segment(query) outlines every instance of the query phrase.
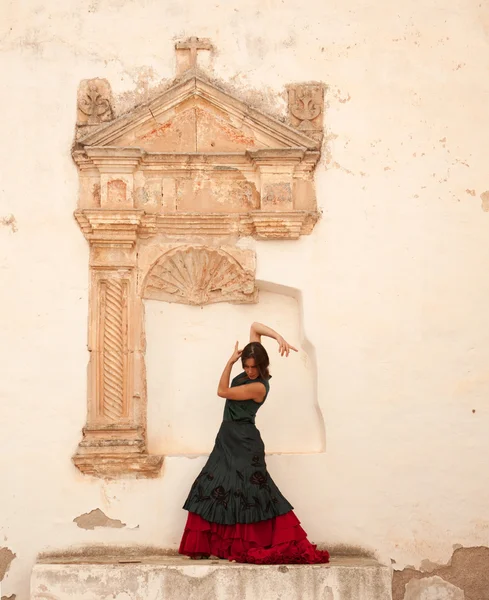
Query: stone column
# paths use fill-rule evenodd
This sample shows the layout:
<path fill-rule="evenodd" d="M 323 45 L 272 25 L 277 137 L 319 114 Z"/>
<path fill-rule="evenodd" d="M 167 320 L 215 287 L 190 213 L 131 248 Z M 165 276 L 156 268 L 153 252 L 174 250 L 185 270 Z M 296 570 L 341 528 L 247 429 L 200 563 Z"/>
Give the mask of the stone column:
<path fill-rule="evenodd" d="M 162 465 L 162 457 L 147 455 L 145 435 L 146 425 L 146 381 L 144 365 L 145 350 L 143 308 L 136 286 L 137 234 L 142 211 L 83 210 L 75 214 L 90 244 L 90 283 L 88 347 L 90 354 L 88 373 L 88 399 L 87 422 L 83 432 L 83 438 L 73 459 L 76 466 L 84 473 L 105 477 L 139 476 L 156 477 Z"/>

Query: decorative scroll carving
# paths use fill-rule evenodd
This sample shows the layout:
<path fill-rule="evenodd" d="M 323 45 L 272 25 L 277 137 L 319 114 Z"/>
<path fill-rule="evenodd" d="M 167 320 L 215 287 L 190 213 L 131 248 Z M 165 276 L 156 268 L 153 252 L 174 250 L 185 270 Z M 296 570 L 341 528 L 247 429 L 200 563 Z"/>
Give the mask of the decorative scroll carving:
<path fill-rule="evenodd" d="M 127 350 L 127 334 L 126 330 L 127 316 L 126 311 L 127 281 L 107 280 L 100 283 L 101 322 L 100 326 L 102 347 L 100 348 L 102 368 L 100 373 L 102 406 L 101 411 L 106 418 L 115 422 L 125 413 L 125 357 Z"/>
<path fill-rule="evenodd" d="M 78 116 L 77 121 L 79 125 L 86 124 L 93 125 L 109 121 L 113 119 L 113 111 L 111 103 L 111 90 L 110 85 L 107 80 L 96 78 L 82 81 L 79 87 L 78 94 Z"/>
<path fill-rule="evenodd" d="M 254 281 L 254 270 L 244 268 L 233 256 L 221 248 L 185 246 L 166 252 L 153 266 L 148 274 L 144 287 L 143 296 L 149 298 L 194 305 L 200 305 L 225 301 L 239 303 L 251 303 L 256 301 L 257 297 Z M 241 251 L 242 255 L 247 251 Z"/>
<path fill-rule="evenodd" d="M 288 85 L 288 97 L 289 119 L 293 125 L 302 131 L 311 133 L 322 130 L 324 98 L 324 89 L 322 85 L 315 84 Z"/>

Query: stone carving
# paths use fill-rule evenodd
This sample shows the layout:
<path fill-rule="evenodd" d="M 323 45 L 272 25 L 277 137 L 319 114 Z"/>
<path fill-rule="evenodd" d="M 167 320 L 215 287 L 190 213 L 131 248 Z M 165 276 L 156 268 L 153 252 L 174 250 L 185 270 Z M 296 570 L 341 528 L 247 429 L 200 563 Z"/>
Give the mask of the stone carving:
<path fill-rule="evenodd" d="M 228 252 L 220 248 L 185 246 L 170 251 L 161 256 L 153 266 L 148 274 L 144 288 L 143 297 L 195 305 L 227 301 L 238 303 L 245 303 L 256 302 L 257 296 L 254 279 L 254 270 L 246 269 Z M 240 251 L 243 256 L 246 251 Z"/>
<path fill-rule="evenodd" d="M 271 183 L 265 186 L 262 204 L 263 207 L 271 210 L 278 209 L 292 209 L 292 191 L 290 183 Z"/>
<path fill-rule="evenodd" d="M 180 41 L 175 44 L 175 48 L 177 56 L 177 74 L 180 74 L 187 70 L 196 68 L 197 64 L 197 54 L 199 50 L 213 50 L 213 46 L 209 39 L 205 38 L 191 37 L 184 40 Z"/>
<path fill-rule="evenodd" d="M 289 118 L 292 124 L 302 131 L 307 132 L 312 132 L 322 130 L 322 121 L 324 101 L 324 89 L 322 85 L 314 84 L 288 85 L 288 96 Z"/>
<path fill-rule="evenodd" d="M 111 102 L 111 88 L 106 79 L 94 79 L 82 81 L 79 87 L 78 94 L 78 116 L 77 121 L 79 125 L 86 124 L 93 125 L 109 121 L 113 119 L 113 112 Z"/>
<path fill-rule="evenodd" d="M 98 183 L 94 184 L 92 188 L 92 192 L 93 202 L 95 206 L 100 207 L 101 199 L 101 195 L 100 184 Z"/>
<path fill-rule="evenodd" d="M 324 91 L 320 83 L 289 86 L 289 125 L 263 113 L 210 81 L 197 67 L 198 52 L 212 50 L 210 40 L 192 38 L 176 43 L 177 76 L 171 85 L 148 102 L 114 119 L 110 87 L 106 79 L 83 80 L 78 91 L 77 123 L 73 156 L 79 172 L 79 199 L 75 217 L 90 246 L 89 351 L 87 422 L 73 463 L 84 473 L 100 477 L 157 477 L 164 457 L 148 455 L 146 445 L 146 390 L 144 318 L 143 298 L 200 305 L 212 302 L 248 303 L 257 301 L 255 253 L 235 247 L 238 237 L 249 236 L 264 240 L 292 240 L 312 232 L 318 216 L 313 173 L 320 158 Z"/>
<path fill-rule="evenodd" d="M 123 281 L 107 280 L 100 283 L 101 307 L 101 319 L 102 345 L 100 349 L 102 357 L 102 365 L 101 382 L 103 402 L 103 415 L 112 421 L 116 421 L 125 413 L 125 384 L 124 386 L 126 341 L 127 334 L 125 330 L 127 320 L 125 299 L 127 283 Z"/>
<path fill-rule="evenodd" d="M 109 204 L 124 204 L 126 201 L 126 191 L 127 187 L 125 182 L 119 179 L 108 181 L 107 188 L 107 196 Z"/>

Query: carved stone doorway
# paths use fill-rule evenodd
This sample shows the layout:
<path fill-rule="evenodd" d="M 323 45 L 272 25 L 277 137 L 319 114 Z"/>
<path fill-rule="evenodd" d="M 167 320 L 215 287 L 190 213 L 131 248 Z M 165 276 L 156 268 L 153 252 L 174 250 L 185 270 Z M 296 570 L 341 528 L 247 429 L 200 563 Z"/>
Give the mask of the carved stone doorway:
<path fill-rule="evenodd" d="M 213 49 L 209 41 L 192 38 L 176 44 L 178 78 L 153 100 L 115 118 L 108 81 L 97 79 L 82 82 L 79 89 L 77 130 L 73 156 L 79 170 L 80 190 L 76 218 L 90 246 L 88 419 L 73 463 L 84 473 L 102 477 L 157 477 L 164 458 L 146 453 L 146 390 L 144 317 L 143 298 L 200 305 L 212 302 L 257 302 L 254 252 L 236 247 L 237 240 L 243 236 L 276 240 L 292 240 L 311 232 L 318 218 L 313 175 L 320 156 L 323 110 L 323 87 L 319 84 L 288 85 L 289 124 L 264 114 L 213 83 L 196 66 L 198 51 Z"/>

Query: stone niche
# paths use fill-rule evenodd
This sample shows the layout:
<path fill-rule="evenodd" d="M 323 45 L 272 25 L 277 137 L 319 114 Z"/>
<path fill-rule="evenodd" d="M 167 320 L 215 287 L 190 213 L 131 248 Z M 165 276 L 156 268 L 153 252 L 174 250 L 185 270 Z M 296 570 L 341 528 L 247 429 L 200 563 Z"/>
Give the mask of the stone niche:
<path fill-rule="evenodd" d="M 145 367 L 144 298 L 198 305 L 216 302 L 256 303 L 255 252 L 235 247 L 239 237 L 250 236 L 264 240 L 293 240 L 311 232 L 318 218 L 313 173 L 320 157 L 324 89 L 319 83 L 288 85 L 289 111 L 288 124 L 257 110 L 212 82 L 197 67 L 198 51 L 213 49 L 209 41 L 191 37 L 176 44 L 178 77 L 154 99 L 117 117 L 114 113 L 110 84 L 104 79 L 84 80 L 79 87 L 77 122 L 73 158 L 79 170 L 79 199 L 75 217 L 90 246 L 89 353 L 87 422 L 73 463 L 84 473 L 102 477 L 157 477 L 164 458 L 146 453 L 146 378 Z"/>

